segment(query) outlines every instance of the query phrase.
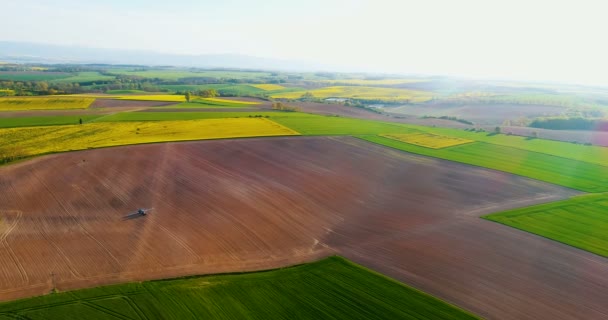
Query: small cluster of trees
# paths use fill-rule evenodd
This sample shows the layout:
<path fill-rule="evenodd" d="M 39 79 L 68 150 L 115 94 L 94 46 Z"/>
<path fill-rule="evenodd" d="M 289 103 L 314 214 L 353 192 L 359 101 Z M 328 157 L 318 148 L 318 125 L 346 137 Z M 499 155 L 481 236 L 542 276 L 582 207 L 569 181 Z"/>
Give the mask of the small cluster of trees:
<path fill-rule="evenodd" d="M 201 90 L 195 91 L 194 95 L 204 98 L 213 98 L 219 96 L 219 94 L 217 90 L 213 89 L 203 89 L 205 90 Z M 186 91 L 184 95 L 187 102 L 190 102 L 192 98 L 193 94 L 192 92 L 188 91 Z"/>
<path fill-rule="evenodd" d="M 296 107 L 289 106 L 281 102 L 273 102 L 272 107 L 273 110 L 285 111 L 292 112 L 300 111 L 300 109 Z"/>
<path fill-rule="evenodd" d="M 81 93 L 83 90 L 78 83 L 65 83 L 61 82 L 55 83 L 49 83 L 45 81 L 15 81 L 7 80 L 5 81 L 0 81 L 0 88 L 6 93 L 12 92 L 12 95 L 20 96 L 43 95 L 49 95 L 71 93 Z"/>

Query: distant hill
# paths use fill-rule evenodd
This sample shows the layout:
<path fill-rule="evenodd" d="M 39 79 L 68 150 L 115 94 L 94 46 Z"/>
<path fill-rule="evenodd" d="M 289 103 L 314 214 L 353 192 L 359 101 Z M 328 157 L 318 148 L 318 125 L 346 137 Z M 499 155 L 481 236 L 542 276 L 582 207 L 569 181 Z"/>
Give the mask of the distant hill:
<path fill-rule="evenodd" d="M 315 71 L 328 70 L 326 66 L 303 62 L 250 56 L 235 54 L 214 54 L 192 55 L 169 54 L 144 51 L 93 48 L 8 41 L 0 41 L 0 61 L 24 63 L 47 63 L 51 64 L 74 63 L 126 64 L 158 66 L 163 65 L 208 68 L 229 68 L 298 71 Z"/>

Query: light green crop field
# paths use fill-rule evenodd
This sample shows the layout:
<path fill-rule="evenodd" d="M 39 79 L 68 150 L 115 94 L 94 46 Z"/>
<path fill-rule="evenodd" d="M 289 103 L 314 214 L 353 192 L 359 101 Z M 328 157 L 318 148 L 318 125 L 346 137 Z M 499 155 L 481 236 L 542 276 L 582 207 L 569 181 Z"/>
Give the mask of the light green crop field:
<path fill-rule="evenodd" d="M 69 77 L 54 80 L 51 82 L 69 82 L 73 83 L 76 82 L 80 83 L 85 82 L 104 81 L 116 79 L 112 76 L 103 75 L 98 72 L 81 72 Z"/>
<path fill-rule="evenodd" d="M 108 71 L 114 74 L 119 74 L 149 78 L 156 78 L 166 80 L 175 80 L 183 78 L 201 78 L 206 77 L 224 79 L 253 79 L 266 77 L 270 77 L 271 73 L 267 72 L 223 71 L 196 71 L 174 70 L 160 70 L 136 71 L 125 69 L 112 69 Z"/>
<path fill-rule="evenodd" d="M 37 126 L 66 125 L 69 124 L 78 124 L 80 119 L 85 123 L 89 122 L 103 116 L 101 115 L 64 115 L 60 116 L 51 116 L 29 117 L 1 118 L 0 119 L 0 128 L 20 127 Z"/>
<path fill-rule="evenodd" d="M 55 294 L 0 304 L 0 317 L 32 319 L 477 319 L 473 315 L 412 288 L 338 257 L 331 257 L 318 262 L 270 271 L 227 275 L 193 277 L 181 279 L 144 282 L 102 287 Z"/>
<path fill-rule="evenodd" d="M 507 211 L 484 216 L 483 218 L 529 232 L 570 245 L 608 258 L 608 194 L 593 194 L 574 197 L 567 200 Z"/>
<path fill-rule="evenodd" d="M 73 75 L 69 73 L 49 72 L 31 72 L 33 71 L 14 72 L 0 71 L 0 80 L 23 81 L 47 81 L 60 79 L 67 78 Z"/>
<path fill-rule="evenodd" d="M 110 94 L 119 94 L 117 95 L 124 94 L 146 94 L 146 92 L 141 90 L 128 90 L 124 89 L 126 90 L 109 90 L 105 93 Z"/>
<path fill-rule="evenodd" d="M 296 99 L 301 98 L 307 92 L 311 93 L 314 97 L 323 99 L 328 98 L 346 98 L 364 100 L 368 100 L 392 102 L 402 101 L 417 102 L 423 102 L 432 99 L 431 92 L 403 89 L 374 87 L 356 86 L 333 86 L 323 88 L 304 91 L 297 91 L 282 93 L 271 94 L 272 98 Z"/>
<path fill-rule="evenodd" d="M 484 142 L 526 150 L 548 154 L 601 165 L 607 165 L 608 153 L 608 148 L 599 146 L 587 146 L 579 144 L 557 141 L 541 139 L 531 139 L 526 137 L 500 134 L 496 135 L 485 132 L 471 132 L 462 130 L 434 127 L 411 126 L 420 130 L 435 134 L 450 136 Z"/>
<path fill-rule="evenodd" d="M 239 84 L 238 85 L 232 84 L 208 84 L 206 85 L 160 85 L 160 88 L 170 90 L 174 92 L 181 91 L 181 92 L 188 91 L 195 92 L 199 90 L 212 89 L 216 90 L 223 96 L 237 96 L 252 95 L 250 96 L 260 95 L 266 91 L 249 85 Z"/>
<path fill-rule="evenodd" d="M 480 142 L 441 149 L 432 149 L 418 146 L 378 136 L 359 136 L 359 138 L 400 150 L 488 168 L 516 174 L 588 192 L 608 192 L 608 167 L 546 154 L 508 147 Z"/>
<path fill-rule="evenodd" d="M 336 85 L 350 85 L 373 86 L 387 86 L 404 84 L 424 82 L 429 81 L 425 79 L 340 79 L 336 80 L 322 80 L 319 82 L 326 83 Z"/>

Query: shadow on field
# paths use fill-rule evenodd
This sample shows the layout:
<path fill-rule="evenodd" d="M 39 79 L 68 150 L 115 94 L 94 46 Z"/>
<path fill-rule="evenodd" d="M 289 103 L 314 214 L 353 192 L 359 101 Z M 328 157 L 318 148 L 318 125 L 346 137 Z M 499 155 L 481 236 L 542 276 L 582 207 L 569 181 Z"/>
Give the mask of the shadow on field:
<path fill-rule="evenodd" d="M 127 215 L 122 218 L 123 221 L 135 219 L 142 218 L 146 216 L 140 214 L 136 212 L 135 213 L 131 213 Z"/>

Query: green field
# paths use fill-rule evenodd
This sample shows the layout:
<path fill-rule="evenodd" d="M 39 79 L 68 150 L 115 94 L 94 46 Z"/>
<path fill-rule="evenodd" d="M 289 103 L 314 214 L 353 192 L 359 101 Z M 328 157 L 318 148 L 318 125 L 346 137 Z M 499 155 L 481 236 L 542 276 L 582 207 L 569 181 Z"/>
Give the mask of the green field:
<path fill-rule="evenodd" d="M 316 89 L 297 91 L 282 93 L 274 93 L 269 96 L 274 98 L 285 99 L 300 99 L 304 94 L 308 93 L 312 94 L 315 98 L 345 98 L 361 100 L 393 102 L 401 102 L 405 101 L 412 102 L 421 102 L 430 100 L 433 93 L 424 91 L 403 89 L 374 87 L 356 86 L 333 86 Z"/>
<path fill-rule="evenodd" d="M 34 319 L 476 319 L 473 315 L 405 285 L 338 257 L 331 257 L 318 262 L 270 271 L 228 275 L 193 277 L 181 279 L 134 283 L 88 289 L 50 295 L 0 304 L 0 317 Z"/>
<path fill-rule="evenodd" d="M 488 168 L 516 174 L 588 192 L 608 192 L 608 167 L 546 154 L 481 142 L 441 149 L 430 149 L 378 136 L 358 136 L 362 139 L 400 150 L 429 156 Z"/>
<path fill-rule="evenodd" d="M 105 93 L 108 94 L 146 94 L 146 92 L 141 90 L 130 90 L 123 89 L 119 90 L 109 90 Z"/>
<path fill-rule="evenodd" d="M 35 126 L 65 125 L 70 124 L 78 124 L 81 118 L 84 124 L 98 118 L 102 117 L 102 115 L 65 115 L 63 116 L 51 116 L 29 117 L 1 118 L 0 119 L 0 128 L 20 127 Z"/>
<path fill-rule="evenodd" d="M 206 85 L 160 85 L 159 87 L 162 89 L 166 89 L 175 92 L 179 91 L 181 92 L 188 91 L 195 92 L 200 90 L 213 89 L 217 90 L 221 96 L 242 96 L 249 95 L 254 96 L 263 94 L 264 90 L 253 87 L 249 85 L 236 84 L 208 84 Z"/>
<path fill-rule="evenodd" d="M 533 139 L 526 137 L 502 134 L 496 134 L 485 132 L 473 132 L 453 129 L 434 127 L 411 126 L 424 131 L 435 134 L 451 136 L 510 147 L 553 155 L 586 162 L 603 165 L 607 164 L 606 159 L 608 159 L 608 148 L 599 146 L 589 146 L 558 141 L 541 139 Z"/>
<path fill-rule="evenodd" d="M 267 72 L 223 71 L 196 71 L 174 70 L 159 70 L 137 71 L 125 69 L 112 69 L 108 71 L 114 74 L 120 74 L 154 79 L 156 78 L 166 80 L 177 80 L 183 78 L 206 78 L 229 79 L 255 79 L 259 78 L 270 77 L 271 73 Z"/>
<path fill-rule="evenodd" d="M 88 82 L 102 81 L 106 81 L 115 79 L 115 76 L 109 76 L 103 75 L 98 72 L 91 71 L 89 72 L 80 72 L 72 76 L 51 81 L 54 82 L 79 83 Z"/>
<path fill-rule="evenodd" d="M 567 200 L 507 211 L 484 216 L 483 218 L 526 231 L 576 247 L 608 258 L 608 194 L 594 194 L 575 197 Z"/>
<path fill-rule="evenodd" d="M 0 71 L 0 80 L 21 81 L 48 81 L 62 79 L 67 78 L 73 76 L 68 73 L 41 72 L 24 71 L 22 72 L 12 72 Z"/>

